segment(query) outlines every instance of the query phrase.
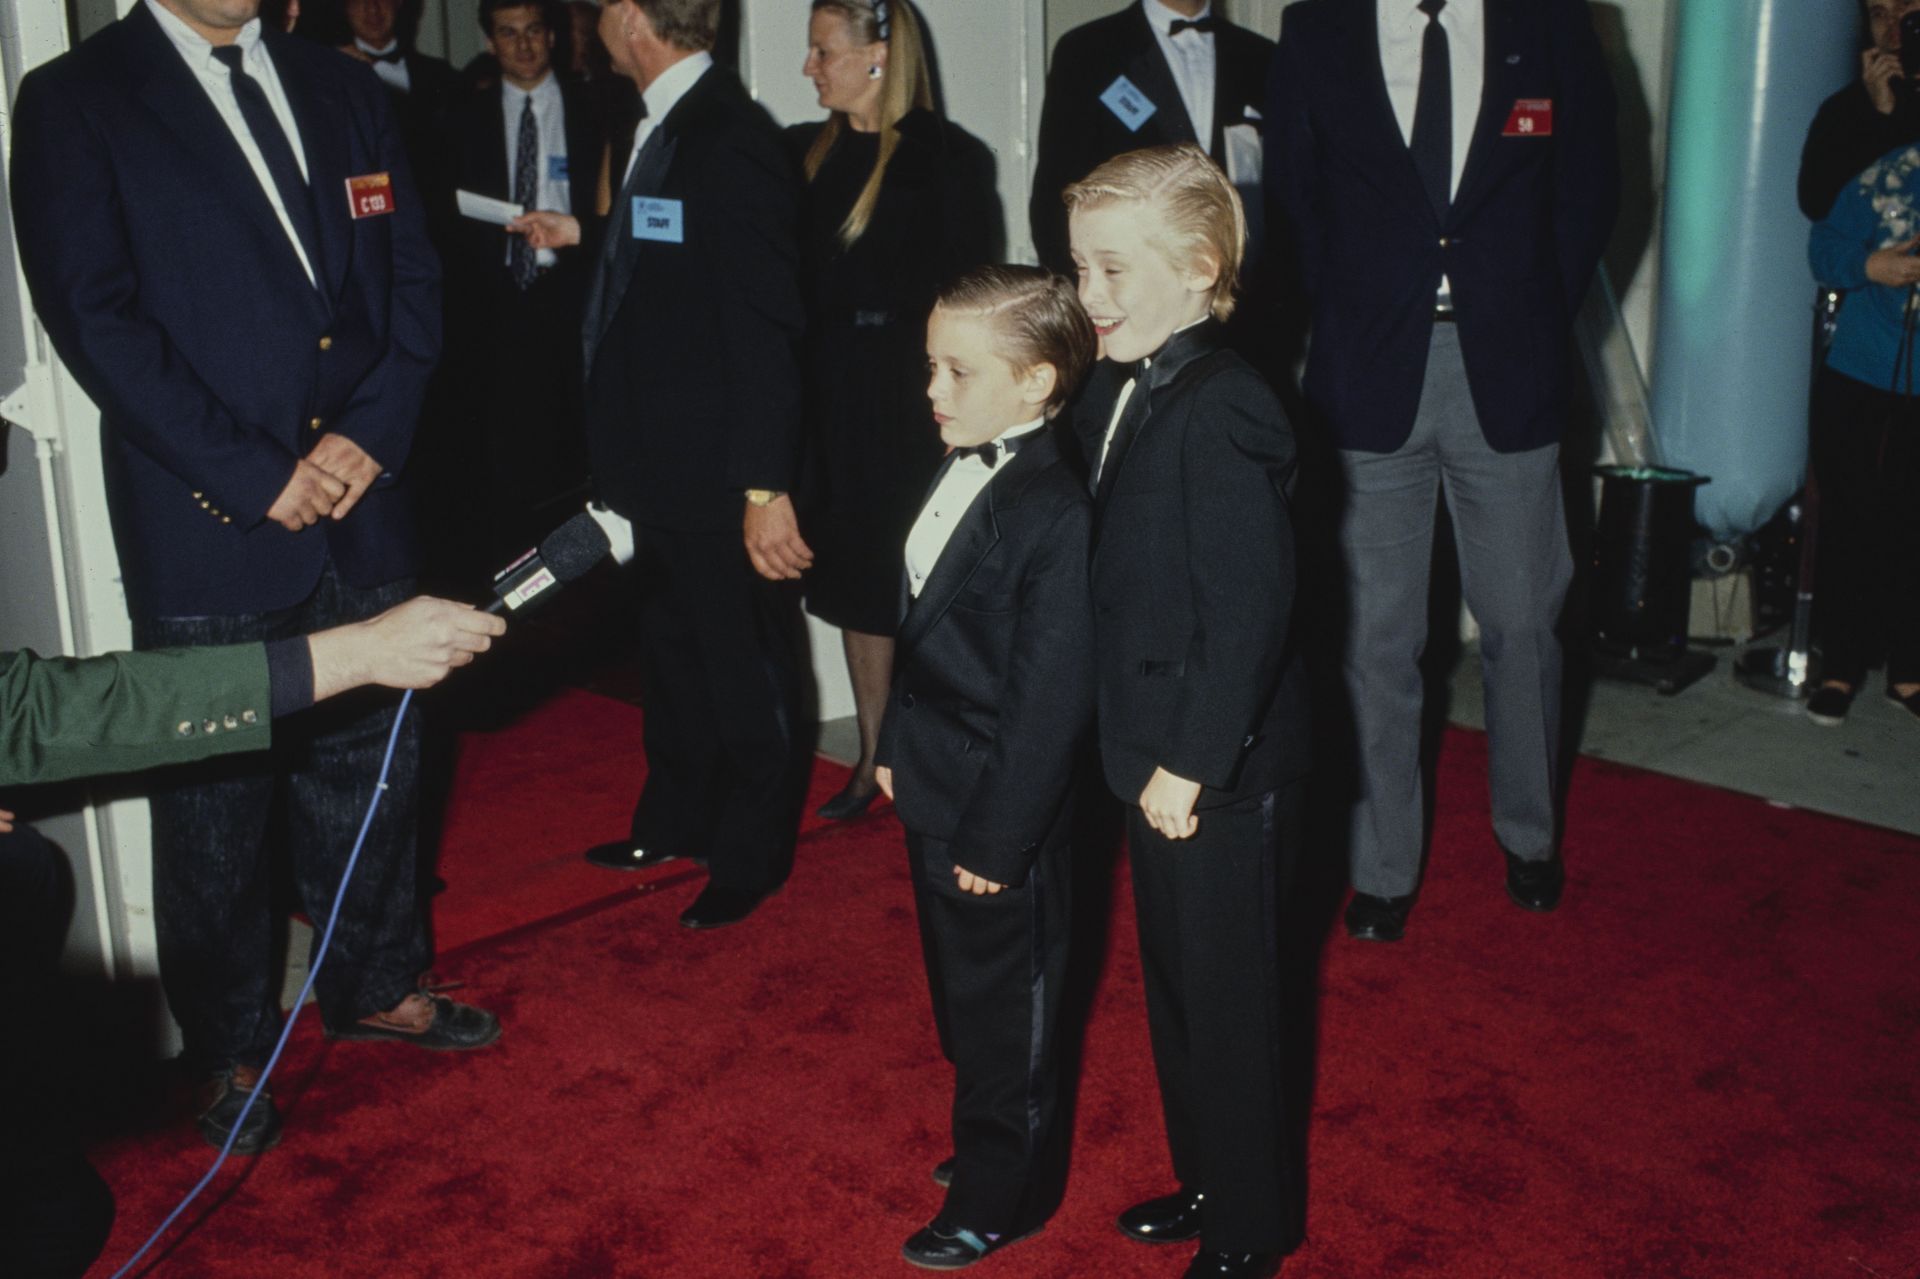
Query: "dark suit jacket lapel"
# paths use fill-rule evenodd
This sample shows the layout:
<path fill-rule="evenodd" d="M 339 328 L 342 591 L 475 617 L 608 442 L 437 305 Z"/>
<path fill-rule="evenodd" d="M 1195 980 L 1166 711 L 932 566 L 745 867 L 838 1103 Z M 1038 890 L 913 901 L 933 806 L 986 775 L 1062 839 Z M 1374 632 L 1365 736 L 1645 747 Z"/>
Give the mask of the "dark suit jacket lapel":
<path fill-rule="evenodd" d="M 291 37 L 267 31 L 262 35 L 299 129 L 313 198 L 316 227 L 321 243 L 322 262 L 315 266 L 324 283 L 322 292 L 330 302 L 340 297 L 352 257 L 352 221 L 348 204 L 347 181 L 354 176 L 346 146 L 347 131 L 342 127 L 348 108 L 336 96 L 301 73 L 295 59 L 284 52 Z"/>
<path fill-rule="evenodd" d="M 631 198 L 659 193 L 671 167 L 682 128 L 689 114 L 698 110 L 706 94 L 713 92 L 723 71 L 716 65 L 704 73 L 673 107 L 644 145 L 631 181 L 616 189 L 614 206 L 610 209 L 605 234 L 610 237 L 632 236 Z M 617 314 L 632 283 L 639 259 L 639 253 L 629 253 L 623 266 L 613 267 L 611 277 L 604 281 L 605 296 L 596 313 L 603 324 Z M 586 365 L 589 371 L 603 333 L 595 333 L 586 350 Z M 609 247 L 618 263 L 617 242 Z M 589 298 L 589 320 L 596 314 Z"/>
<path fill-rule="evenodd" d="M 473 172 L 480 175 L 477 192 L 506 200 L 512 197 L 511 182 L 506 153 L 506 130 L 503 116 L 505 88 L 503 84 L 481 95 L 486 105 L 482 112 L 483 118 L 471 144 L 482 148 Z"/>
<path fill-rule="evenodd" d="M 1453 203 L 1456 212 L 1468 210 L 1487 185 L 1497 157 L 1497 149 L 1508 112 L 1518 96 L 1512 88 L 1513 69 L 1506 60 L 1509 54 L 1519 57 L 1517 16 L 1512 0 L 1485 0 L 1483 17 L 1485 37 L 1483 89 L 1474 135 Z"/>
<path fill-rule="evenodd" d="M 1159 141 L 1166 143 L 1189 141 L 1205 145 L 1197 136 L 1172 71 L 1141 3 L 1137 0 L 1129 11 L 1129 48 L 1123 74 L 1154 103 L 1157 109 L 1142 125 L 1137 135 L 1141 147 L 1153 145 L 1156 139 L 1148 136 L 1149 130 L 1157 132 Z"/>
<path fill-rule="evenodd" d="M 1379 164 L 1370 169 L 1400 191 L 1401 198 L 1431 211 L 1432 205 L 1399 125 L 1386 84 L 1382 62 L 1377 8 L 1373 0 L 1353 0 L 1344 11 L 1347 23 L 1346 56 L 1352 59 L 1350 83 L 1354 85 L 1357 97 L 1354 119 L 1367 144 L 1378 152 Z"/>
<path fill-rule="evenodd" d="M 240 147 L 192 71 L 144 5 L 137 4 L 122 21 L 131 24 L 136 38 L 127 44 L 134 57 L 127 69 L 130 81 L 139 84 L 138 96 L 202 165 L 216 188 L 210 197 L 243 210 L 281 255 L 285 267 L 302 286 L 311 290 L 292 243 Z M 193 181 L 192 175 L 182 173 L 182 182 Z"/>

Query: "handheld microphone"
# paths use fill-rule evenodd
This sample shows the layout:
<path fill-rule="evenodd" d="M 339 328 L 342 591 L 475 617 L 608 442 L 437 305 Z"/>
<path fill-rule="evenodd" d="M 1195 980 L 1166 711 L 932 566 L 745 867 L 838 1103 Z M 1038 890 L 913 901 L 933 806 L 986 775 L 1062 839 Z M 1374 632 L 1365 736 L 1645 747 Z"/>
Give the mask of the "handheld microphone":
<path fill-rule="evenodd" d="M 521 615 L 556 594 L 561 586 L 581 578 L 613 550 L 608 535 L 588 512 L 577 514 L 494 576 L 492 588 L 495 597 L 483 610 L 494 615 Z"/>

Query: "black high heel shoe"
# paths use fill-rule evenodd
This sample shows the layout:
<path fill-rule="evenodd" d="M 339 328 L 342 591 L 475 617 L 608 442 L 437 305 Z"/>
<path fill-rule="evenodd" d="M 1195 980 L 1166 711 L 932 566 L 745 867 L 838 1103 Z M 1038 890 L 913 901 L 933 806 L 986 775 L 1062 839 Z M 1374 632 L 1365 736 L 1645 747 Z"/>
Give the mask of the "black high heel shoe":
<path fill-rule="evenodd" d="M 864 814 L 882 794 L 876 784 L 864 792 L 856 790 L 856 783 L 850 781 L 846 787 L 816 810 L 816 816 L 829 821 L 849 821 Z"/>

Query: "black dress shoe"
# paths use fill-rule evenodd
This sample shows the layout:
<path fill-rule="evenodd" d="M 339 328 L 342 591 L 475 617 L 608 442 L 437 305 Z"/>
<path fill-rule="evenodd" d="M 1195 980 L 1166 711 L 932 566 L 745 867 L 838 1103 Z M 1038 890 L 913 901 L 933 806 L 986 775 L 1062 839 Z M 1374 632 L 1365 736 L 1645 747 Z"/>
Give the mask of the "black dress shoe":
<path fill-rule="evenodd" d="M 950 1187 L 954 1176 L 956 1161 L 952 1156 L 936 1165 L 931 1174 L 932 1179 L 936 1185 L 943 1187 Z"/>
<path fill-rule="evenodd" d="M 680 916 L 681 926 L 691 929 L 714 929 L 737 923 L 747 918 L 772 893 L 720 887 L 710 882 Z"/>
<path fill-rule="evenodd" d="M 877 785 L 865 791 L 857 791 L 854 783 L 850 782 L 847 786 L 817 809 L 816 816 L 831 821 L 848 821 L 863 815 L 873 804 L 881 793 Z"/>
<path fill-rule="evenodd" d="M 1124 1211 L 1116 1220 L 1120 1229 L 1134 1239 L 1152 1243 L 1176 1243 L 1198 1238 L 1201 1232 L 1204 1192 L 1183 1189 L 1174 1194 L 1147 1200 Z"/>
<path fill-rule="evenodd" d="M 1392 942 L 1400 940 L 1404 934 L 1407 918 L 1415 898 L 1412 894 L 1390 898 L 1355 891 L 1345 913 L 1345 926 L 1349 936 L 1360 941 Z"/>
<path fill-rule="evenodd" d="M 936 1270 L 957 1270 L 973 1264 L 988 1255 L 1037 1233 L 1039 1229 L 992 1238 L 980 1233 L 956 1226 L 937 1216 L 929 1225 L 912 1235 L 902 1247 L 902 1256 L 909 1263 L 922 1268 Z"/>
<path fill-rule="evenodd" d="M 259 1088 L 260 1071 L 250 1066 L 231 1066 L 215 1073 L 203 1087 L 200 1097 L 202 1108 L 197 1118 L 198 1131 L 207 1144 L 222 1149 L 237 1125 L 239 1130 L 233 1141 L 232 1154 L 257 1155 L 275 1147 L 281 1138 L 281 1122 L 269 1092 Z"/>
<path fill-rule="evenodd" d="M 1564 863 L 1557 853 L 1542 861 L 1526 861 L 1503 849 L 1507 862 L 1507 893 L 1516 904 L 1530 911 L 1551 912 L 1559 905 L 1564 885 Z"/>
<path fill-rule="evenodd" d="M 1202 1248 L 1184 1273 L 1184 1279 L 1268 1279 L 1279 1274 L 1283 1258 L 1279 1255 L 1260 1253 L 1228 1253 Z"/>
<path fill-rule="evenodd" d="M 584 857 L 592 864 L 606 868 L 627 871 L 645 870 L 677 859 L 678 854 L 647 849 L 636 846 L 629 839 L 596 845 L 585 851 Z"/>

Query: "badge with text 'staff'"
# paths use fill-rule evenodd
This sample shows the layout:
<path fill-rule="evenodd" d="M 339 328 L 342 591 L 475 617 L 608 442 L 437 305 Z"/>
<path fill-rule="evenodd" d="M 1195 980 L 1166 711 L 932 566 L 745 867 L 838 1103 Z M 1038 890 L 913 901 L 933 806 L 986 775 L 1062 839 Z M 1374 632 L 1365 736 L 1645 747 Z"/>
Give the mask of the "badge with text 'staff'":
<path fill-rule="evenodd" d="M 391 215 L 397 207 L 390 173 L 380 172 L 346 179 L 350 216 L 356 220 L 374 216 Z"/>
<path fill-rule="evenodd" d="M 1504 126 L 1502 137 L 1550 137 L 1553 132 L 1553 104 L 1551 99 L 1517 99 Z"/>
<path fill-rule="evenodd" d="M 1155 114 L 1158 106 L 1132 83 L 1128 77 L 1121 75 L 1115 79 L 1101 95 L 1100 100 L 1131 132 L 1137 132 L 1145 122 Z"/>

